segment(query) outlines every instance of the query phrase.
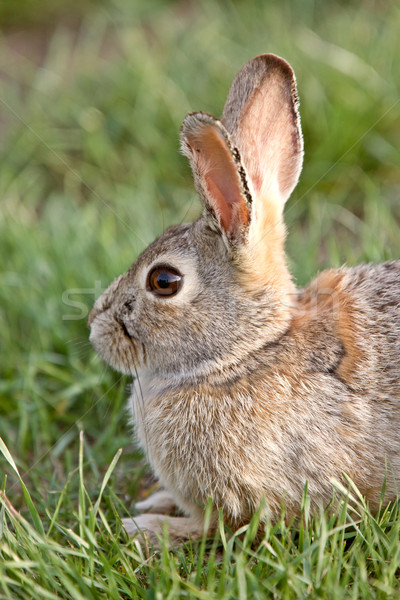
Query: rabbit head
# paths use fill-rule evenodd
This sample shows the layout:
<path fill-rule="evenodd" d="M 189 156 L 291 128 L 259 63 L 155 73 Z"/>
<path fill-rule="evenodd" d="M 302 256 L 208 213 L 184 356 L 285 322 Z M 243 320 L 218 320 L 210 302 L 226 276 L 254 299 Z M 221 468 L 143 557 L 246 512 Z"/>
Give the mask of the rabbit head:
<path fill-rule="evenodd" d="M 277 340 L 290 321 L 295 289 L 286 265 L 284 241 L 283 207 L 297 182 L 302 165 L 303 149 L 294 72 L 284 60 L 274 55 L 266 54 L 253 59 L 243 67 L 233 82 L 220 121 L 203 111 L 187 115 L 181 129 L 181 146 L 191 165 L 196 187 L 204 207 L 203 215 L 192 224 L 171 227 L 145 250 L 127 273 L 115 280 L 95 304 L 90 316 L 91 340 L 100 355 L 117 370 L 133 374 L 137 367 L 148 367 L 154 372 L 176 375 L 197 376 L 220 372 L 230 365 L 240 365 L 248 354 L 267 342 Z"/>

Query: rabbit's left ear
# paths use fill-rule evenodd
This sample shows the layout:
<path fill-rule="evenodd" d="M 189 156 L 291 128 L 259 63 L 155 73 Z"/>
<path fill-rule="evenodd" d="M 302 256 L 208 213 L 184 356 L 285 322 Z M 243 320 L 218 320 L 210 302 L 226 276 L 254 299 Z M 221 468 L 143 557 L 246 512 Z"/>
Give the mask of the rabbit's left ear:
<path fill-rule="evenodd" d="M 184 120 L 181 130 L 181 145 L 182 151 L 189 159 L 193 173 L 196 187 L 205 208 L 205 214 L 211 226 L 219 230 L 227 241 L 235 244 L 240 241 L 246 236 L 251 214 L 251 197 L 248 186 L 245 172 L 241 163 L 238 150 L 231 143 L 229 134 L 222 123 L 207 113 L 199 112 L 188 114 Z"/>
<path fill-rule="evenodd" d="M 297 183 L 301 170 L 303 158 L 303 143 L 298 106 L 298 100 L 295 76 L 293 70 L 285 60 L 273 54 L 263 54 L 245 64 L 232 83 L 224 109 L 221 120 L 231 136 L 232 141 L 239 151 L 251 182 L 254 199 L 257 204 L 257 213 L 263 204 L 277 214 L 282 213 L 284 205 Z"/>

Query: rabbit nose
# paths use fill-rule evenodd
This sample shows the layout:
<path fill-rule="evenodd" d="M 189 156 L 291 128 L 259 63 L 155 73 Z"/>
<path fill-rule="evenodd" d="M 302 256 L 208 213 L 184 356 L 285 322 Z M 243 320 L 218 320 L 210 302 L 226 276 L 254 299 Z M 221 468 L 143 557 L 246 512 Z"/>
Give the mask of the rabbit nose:
<path fill-rule="evenodd" d="M 125 319 L 130 317 L 134 308 L 134 298 L 131 298 L 127 300 L 114 312 L 114 318 L 119 322 L 124 320 Z"/>
<path fill-rule="evenodd" d="M 124 310 L 128 312 L 132 312 L 132 311 L 134 307 L 134 298 L 130 298 L 125 302 L 123 306 Z"/>

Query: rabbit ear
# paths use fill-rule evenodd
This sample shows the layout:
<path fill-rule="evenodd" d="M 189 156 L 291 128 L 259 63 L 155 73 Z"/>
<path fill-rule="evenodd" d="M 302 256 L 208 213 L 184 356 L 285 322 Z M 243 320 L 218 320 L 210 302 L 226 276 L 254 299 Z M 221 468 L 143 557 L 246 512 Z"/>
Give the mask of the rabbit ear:
<path fill-rule="evenodd" d="M 269 289 L 279 301 L 282 321 L 290 317 L 290 307 L 296 291 L 288 270 L 284 251 L 285 229 L 283 221 L 283 207 L 298 181 L 303 161 L 303 143 L 300 122 L 295 76 L 289 64 L 275 55 L 266 54 L 257 57 L 245 64 L 234 80 L 228 95 L 221 119 L 241 157 L 248 176 L 248 184 L 253 198 L 252 211 L 246 246 L 241 247 L 242 284 L 249 290 Z"/>
<path fill-rule="evenodd" d="M 245 172 L 241 164 L 238 151 L 232 146 L 229 135 L 222 123 L 210 115 L 202 112 L 188 114 L 183 122 L 181 130 L 181 145 L 182 151 L 189 159 L 194 176 L 196 187 L 201 197 L 211 224 L 219 229 L 229 242 L 237 242 L 245 237 L 250 219 L 251 199 L 247 184 Z"/>
<path fill-rule="evenodd" d="M 187 115 L 181 129 L 182 152 L 190 159 L 196 185 L 212 224 L 216 225 L 230 241 L 251 241 L 253 246 L 268 237 L 269 254 L 273 245 L 281 250 L 284 237 L 284 229 L 281 224 L 283 208 L 297 182 L 302 166 L 303 146 L 294 73 L 287 62 L 273 54 L 264 54 L 246 63 L 233 82 L 225 105 L 221 121 L 205 113 L 200 112 Z"/>
<path fill-rule="evenodd" d="M 302 166 L 303 146 L 294 73 L 286 61 L 272 54 L 265 54 L 257 57 L 244 65 L 232 84 L 220 122 L 206 113 L 189 114 L 185 119 L 181 131 L 182 151 L 189 158 L 197 187 L 211 221 L 225 236 L 236 251 L 235 261 L 240 265 L 239 276 L 244 287 L 250 291 L 268 290 L 278 300 L 283 319 L 290 316 L 291 297 L 295 294 L 295 288 L 287 268 L 284 250 L 285 228 L 283 222 L 283 207 L 297 182 Z"/>
<path fill-rule="evenodd" d="M 296 185 L 302 167 L 303 149 L 295 76 L 288 62 L 272 54 L 265 54 L 257 57 L 245 64 L 234 80 L 228 95 L 221 119 L 231 136 L 232 142 L 238 148 L 251 182 L 253 193 L 258 205 L 263 202 L 269 204 L 274 213 L 282 213 L 284 205 Z"/>

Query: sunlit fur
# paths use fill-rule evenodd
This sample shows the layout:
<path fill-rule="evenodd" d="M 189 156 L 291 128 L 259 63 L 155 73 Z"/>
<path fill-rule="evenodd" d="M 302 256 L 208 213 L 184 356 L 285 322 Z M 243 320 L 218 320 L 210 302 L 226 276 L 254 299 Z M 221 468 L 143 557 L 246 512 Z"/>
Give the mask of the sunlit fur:
<path fill-rule="evenodd" d="M 278 516 L 284 502 L 288 517 L 298 514 L 306 481 L 313 507 L 328 503 L 332 495 L 332 480 L 349 475 L 376 511 L 386 474 L 386 500 L 396 497 L 400 476 L 400 261 L 325 271 L 304 290 L 297 290 L 290 277 L 283 249 L 285 233 L 282 218 L 283 205 L 297 181 L 303 155 L 294 76 L 286 62 L 266 54 L 245 65 L 228 97 L 226 122 L 191 115 L 182 132 L 185 153 L 189 157 L 206 212 L 195 223 L 170 228 L 145 251 L 127 273 L 116 280 L 96 303 L 90 316 L 91 341 L 104 360 L 120 371 L 137 375 L 129 401 L 139 442 L 166 492 L 138 505 L 139 510 L 150 511 L 124 523 L 129 534 L 145 528 L 153 535 L 160 532 L 166 518 L 172 540 L 202 535 L 204 506 L 211 496 L 215 507 L 209 527 L 213 531 L 218 507 L 233 528 L 244 524 L 264 500 L 271 519 Z M 271 135 L 274 155 L 265 166 L 252 164 L 271 152 L 265 139 L 259 152 L 250 144 L 255 126 L 253 96 L 267 98 L 272 114 L 285 114 Z M 176 296 L 159 297 L 146 288 L 147 275 L 156 264 L 172 266 L 183 275 L 183 284 Z M 233 150 L 237 144 L 243 165 L 237 190 L 231 182 L 224 187 L 234 197 L 231 204 L 214 191 L 222 173 L 210 167 L 215 151 L 222 169 L 225 161 L 241 169 Z M 281 174 L 273 192 L 265 192 L 267 183 L 253 181 L 251 174 L 264 168 L 266 178 Z M 215 126 L 227 147 L 202 142 Z M 172 511 L 174 504 L 187 516 L 169 518 L 161 513 Z M 201 139 L 197 151 L 210 152 L 204 161 L 196 160 L 196 139 Z M 230 218 L 228 211 L 238 201 L 242 206 Z M 190 132 L 206 126 L 203 137 Z M 245 197 L 247 183 L 253 199 Z"/>

